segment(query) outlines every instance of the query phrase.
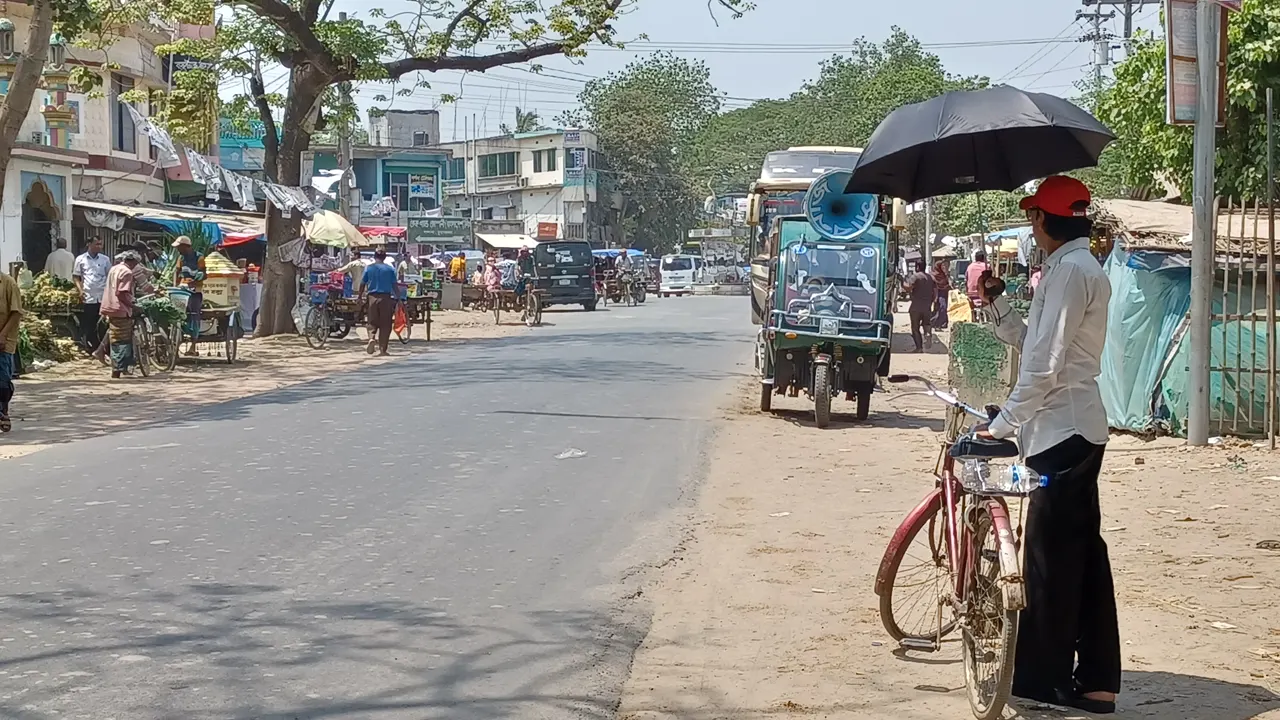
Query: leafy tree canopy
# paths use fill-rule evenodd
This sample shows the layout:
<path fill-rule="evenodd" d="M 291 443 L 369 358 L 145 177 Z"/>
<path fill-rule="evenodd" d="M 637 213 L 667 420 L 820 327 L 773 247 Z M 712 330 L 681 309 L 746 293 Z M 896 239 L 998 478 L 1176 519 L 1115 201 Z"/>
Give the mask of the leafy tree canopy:
<path fill-rule="evenodd" d="M 1245 0 L 1241 12 L 1229 14 L 1228 39 L 1226 128 L 1218 133 L 1217 170 L 1217 193 L 1250 199 L 1265 194 L 1265 88 L 1280 87 L 1280 42 L 1275 33 L 1280 24 L 1280 0 Z M 1115 82 L 1100 95 L 1098 117 L 1119 136 L 1113 148 L 1124 182 L 1131 187 L 1156 185 L 1163 177 L 1178 187 L 1187 201 L 1192 191 L 1192 127 L 1172 126 L 1165 123 L 1165 41 L 1142 33 L 1134 41 L 1134 52 L 1114 68 Z"/>
<path fill-rule="evenodd" d="M 578 98 L 583 106 L 560 117 L 565 125 L 588 128 L 595 131 L 606 166 L 601 169 L 601 188 L 618 192 L 623 201 L 622 220 L 626 242 L 632 246 L 653 249 L 666 248 L 679 241 L 696 220 L 698 208 L 708 191 L 697 187 L 687 164 L 693 142 L 720 109 L 720 99 L 705 63 L 683 59 L 664 52 L 630 63 L 624 70 L 587 83 Z"/>

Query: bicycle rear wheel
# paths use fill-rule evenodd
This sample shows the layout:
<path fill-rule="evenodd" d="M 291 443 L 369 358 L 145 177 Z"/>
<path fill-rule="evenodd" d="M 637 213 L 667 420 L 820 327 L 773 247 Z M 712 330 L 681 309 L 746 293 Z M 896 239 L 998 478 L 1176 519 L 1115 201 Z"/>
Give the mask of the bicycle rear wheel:
<path fill-rule="evenodd" d="M 946 550 L 946 525 L 940 494 L 934 494 L 922 509 L 917 509 L 896 532 L 889 553 L 882 562 L 879 577 L 884 582 L 877 590 L 880 600 L 879 610 L 882 622 L 890 637 L 896 641 L 913 640 L 939 642 L 956 627 L 950 603 L 946 602 L 951 581 Z"/>
<path fill-rule="evenodd" d="M 146 323 L 137 323 L 134 328 L 133 345 L 134 359 L 139 371 L 143 377 L 149 377 L 151 370 L 151 344 L 149 328 Z"/>
<path fill-rule="evenodd" d="M 998 501 L 990 500 L 975 506 L 972 511 L 972 532 L 968 536 L 970 547 L 964 600 L 967 608 L 963 625 L 962 640 L 967 693 L 973 714 L 977 720 L 994 720 L 1001 717 L 1010 696 L 1013 677 L 1018 615 L 1017 610 L 1006 607 L 1005 595 L 1002 591 L 1000 556 L 1003 542 L 1012 545 L 1012 539 L 999 537 L 993 515 L 993 506 L 1000 508 Z M 1016 557 L 1016 550 L 1007 546 L 1003 551 Z"/>

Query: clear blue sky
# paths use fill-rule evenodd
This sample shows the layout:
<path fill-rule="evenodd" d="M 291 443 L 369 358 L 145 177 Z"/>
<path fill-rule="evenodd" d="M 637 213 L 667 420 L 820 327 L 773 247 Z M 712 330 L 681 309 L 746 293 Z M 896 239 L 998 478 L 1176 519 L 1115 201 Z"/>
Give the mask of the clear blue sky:
<path fill-rule="evenodd" d="M 735 21 L 720 11 L 718 28 L 703 0 L 638 0 L 636 10 L 615 23 L 622 40 L 648 36 L 625 51 L 606 49 L 592 52 L 578 64 L 556 57 L 543 62 L 547 72 L 542 77 L 516 68 L 502 68 L 483 74 L 439 73 L 429 78 L 434 88 L 393 100 L 391 107 L 407 109 L 439 108 L 444 140 L 453 140 L 456 114 L 457 136 L 462 138 L 464 118 L 475 116 L 483 133 L 496 134 L 500 123 L 511 122 L 515 106 L 536 110 L 548 125 L 559 112 L 575 105 L 575 95 L 584 80 L 623 68 L 630 60 L 658 49 L 666 49 L 707 62 L 717 87 L 735 100 L 726 101 L 727 108 L 744 106 L 748 99 L 786 96 L 817 73 L 819 63 L 861 35 L 879 41 L 897 24 L 940 56 L 950 73 L 986 75 L 1022 87 L 1066 94 L 1088 70 L 1092 50 L 1088 43 L 1066 42 L 1083 34 L 1083 23 L 1073 23 L 1077 10 L 1087 9 L 1077 0 L 988 0 L 959 9 L 951 0 L 901 0 L 874 3 L 855 0 L 756 0 L 758 9 Z M 1152 2 L 1137 13 L 1139 28 L 1157 29 L 1159 5 Z M 391 92 L 369 84 L 358 90 L 360 105 L 370 108 L 376 95 Z M 336 9 L 360 16 L 367 3 L 337 0 Z M 440 92 L 457 94 L 461 82 L 462 99 L 455 105 L 439 103 Z M 1122 29 L 1119 16 L 1103 26 L 1118 37 Z"/>

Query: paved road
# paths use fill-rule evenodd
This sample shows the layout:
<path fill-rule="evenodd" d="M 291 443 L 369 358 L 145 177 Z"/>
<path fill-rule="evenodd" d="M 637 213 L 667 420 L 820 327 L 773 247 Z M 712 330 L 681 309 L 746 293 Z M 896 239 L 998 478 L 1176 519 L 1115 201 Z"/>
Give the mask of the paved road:
<path fill-rule="evenodd" d="M 4 585 L 0 606 L 0 717 L 27 720 L 59 718 L 173 719 L 612 718 L 621 681 L 646 624 L 641 604 L 628 599 L 644 566 L 668 558 L 677 540 L 679 510 L 724 390 L 737 374 L 750 372 L 750 329 L 745 298 L 659 299 L 639 308 L 547 313 L 549 326 L 501 340 L 475 342 L 337 378 L 208 408 L 169 426 L 81 441 L 0 464 L 0 548 Z M 570 448 L 587 452 L 586 457 L 555 459 Z"/>

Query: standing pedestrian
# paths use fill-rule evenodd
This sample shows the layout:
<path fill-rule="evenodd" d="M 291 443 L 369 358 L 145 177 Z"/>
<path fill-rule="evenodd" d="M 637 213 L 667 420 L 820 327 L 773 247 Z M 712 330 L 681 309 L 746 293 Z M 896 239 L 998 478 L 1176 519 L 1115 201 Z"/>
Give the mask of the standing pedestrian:
<path fill-rule="evenodd" d="M 1019 434 L 1027 465 L 1048 479 L 1048 485 L 1030 495 L 1024 550 L 1027 605 L 1020 617 L 1013 690 L 1015 696 L 1103 714 L 1113 712 L 1121 678 L 1120 641 L 1112 575 L 1106 542 L 1102 539 L 1098 481 L 1110 429 L 1097 382 L 1105 339 L 1110 286 L 1101 267 L 1090 251 L 1091 222 L 1086 214 L 1092 197 L 1080 181 L 1059 175 L 1042 181 L 1034 195 L 1021 200 L 1037 243 L 1048 257 L 1026 325 L 1002 296 L 1005 284 L 996 277 L 984 281 L 997 336 L 1023 350 L 1017 382 L 1003 408 L 983 434 L 1003 439 Z"/>
<path fill-rule="evenodd" d="M 99 325 L 101 317 L 101 304 L 106 284 L 106 277 L 111 265 L 110 259 L 102 253 L 103 241 L 99 238 L 91 238 L 85 253 L 78 256 L 73 264 L 72 279 L 81 295 L 82 305 L 79 319 L 80 341 L 86 352 L 93 354 L 101 361 L 105 362 L 104 356 L 97 354 L 102 335 Z"/>
<path fill-rule="evenodd" d="M 55 248 L 47 257 L 45 263 L 45 270 L 52 276 L 68 282 L 72 281 L 75 262 L 75 257 L 67 248 L 67 241 L 60 237 L 55 240 Z"/>
<path fill-rule="evenodd" d="M 102 316 L 107 319 L 113 379 L 130 372 L 135 361 L 133 349 L 135 294 L 135 270 L 138 265 L 139 257 L 134 251 L 127 251 L 121 254 L 119 263 L 111 267 L 107 275 L 101 310 Z"/>
<path fill-rule="evenodd" d="M 389 343 L 396 308 L 397 270 L 386 262 L 386 248 L 378 247 L 374 253 L 374 262 L 364 270 L 360 292 L 362 299 L 367 295 L 366 311 L 370 338 L 366 348 L 367 354 L 373 354 L 376 348 L 381 356 L 389 355 Z"/>
<path fill-rule="evenodd" d="M 932 347 L 932 334 L 931 323 L 937 297 L 936 286 L 932 276 L 925 271 L 926 266 L 924 260 L 915 260 L 914 265 L 914 273 L 909 276 L 904 284 L 909 297 L 909 317 L 915 353 L 923 352 L 924 347 Z"/>
<path fill-rule="evenodd" d="M 13 379 L 18 360 L 17 356 L 22 310 L 21 290 L 17 281 L 6 273 L 0 273 L 0 432 L 6 433 L 11 430 L 10 403 L 14 395 Z"/>
<path fill-rule="evenodd" d="M 945 258 L 937 261 L 934 266 L 932 276 L 934 281 L 937 298 L 937 305 L 932 324 L 934 330 L 946 329 L 949 325 L 950 283 L 950 260 Z"/>
<path fill-rule="evenodd" d="M 986 261 L 987 257 L 985 251 L 979 250 L 974 255 L 974 259 L 965 270 L 966 291 L 970 304 L 973 321 L 977 321 L 978 309 L 982 307 L 984 303 L 983 287 L 984 275 L 989 274 L 990 268 Z"/>

